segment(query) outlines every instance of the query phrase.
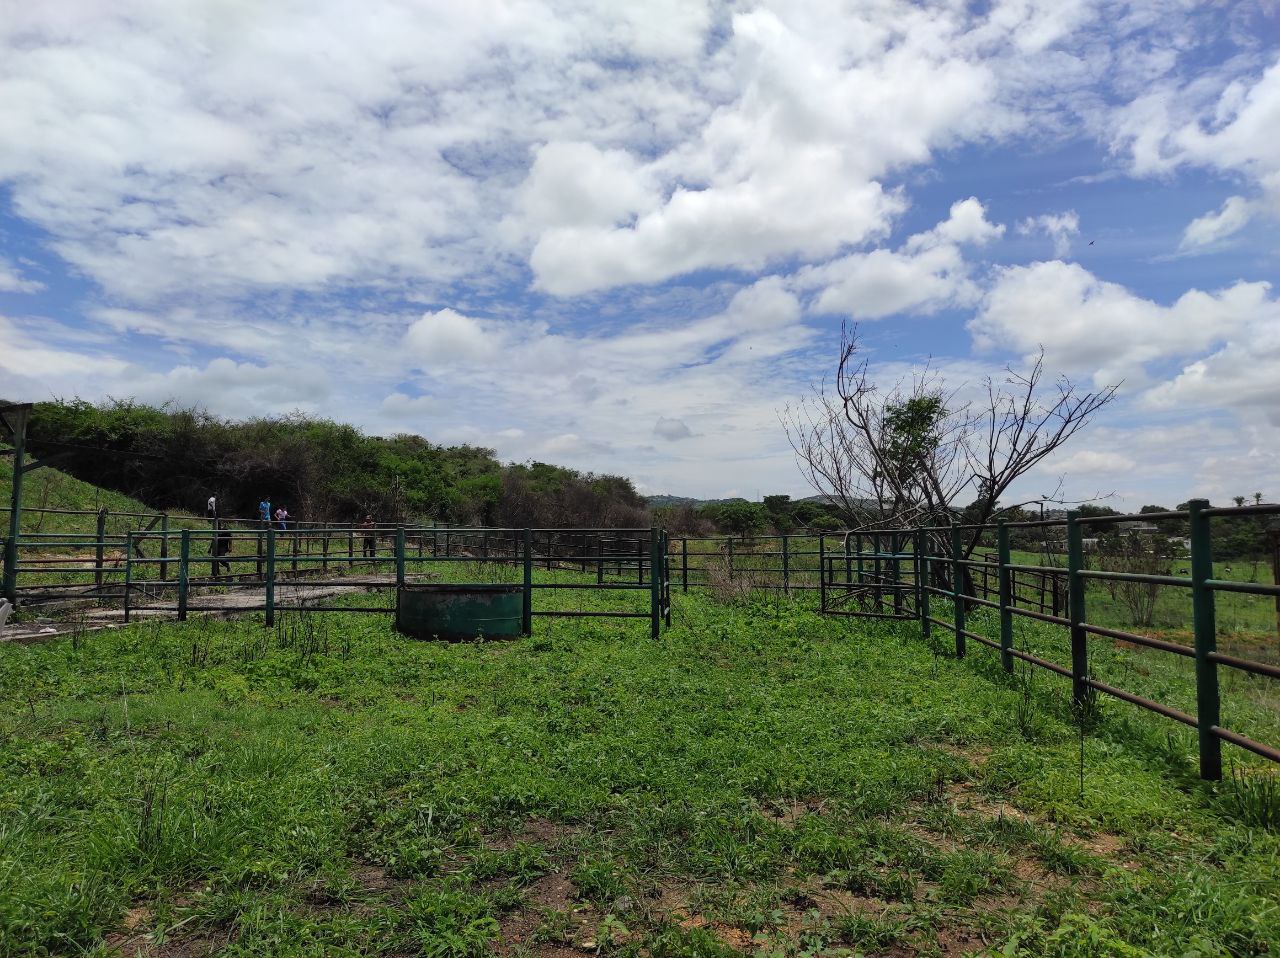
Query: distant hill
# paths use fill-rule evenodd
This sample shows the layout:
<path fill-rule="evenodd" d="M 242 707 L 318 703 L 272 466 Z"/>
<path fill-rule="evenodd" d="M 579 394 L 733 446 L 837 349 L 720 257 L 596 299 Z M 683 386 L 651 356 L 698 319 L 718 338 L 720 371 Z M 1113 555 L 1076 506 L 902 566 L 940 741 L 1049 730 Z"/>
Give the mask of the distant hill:
<path fill-rule="evenodd" d="M 646 503 L 651 508 L 668 508 L 686 506 L 696 508 L 708 505 L 717 505 L 732 502 L 741 502 L 748 501 L 740 497 L 735 497 L 723 499 L 702 499 L 664 494 L 646 497 Z"/>

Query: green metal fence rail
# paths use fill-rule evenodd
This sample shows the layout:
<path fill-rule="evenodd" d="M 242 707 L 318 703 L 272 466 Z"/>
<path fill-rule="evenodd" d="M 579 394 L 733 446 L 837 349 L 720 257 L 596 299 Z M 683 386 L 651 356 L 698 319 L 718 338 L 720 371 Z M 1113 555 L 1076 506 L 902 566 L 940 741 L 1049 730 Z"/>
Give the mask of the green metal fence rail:
<path fill-rule="evenodd" d="M 1280 678 L 1280 666 L 1218 652 L 1214 597 L 1219 591 L 1280 598 L 1280 585 L 1214 578 L 1210 523 L 1217 517 L 1280 516 L 1280 505 L 1211 508 L 1206 500 L 1193 500 L 1186 511 L 1117 516 L 1083 516 L 1073 512 L 1063 519 L 974 525 L 934 526 L 913 530 L 917 547 L 918 582 L 923 592 L 918 615 L 926 636 L 937 626 L 955 635 L 957 656 L 965 653 L 967 639 L 996 650 L 1006 672 L 1017 659 L 1071 680 L 1073 700 L 1081 702 L 1091 690 L 1129 703 L 1198 730 L 1200 776 L 1214 781 L 1222 777 L 1222 742 L 1227 742 L 1279 763 L 1280 750 L 1221 725 L 1219 672 L 1222 667 L 1270 679 Z M 1135 521 L 1180 520 L 1190 525 L 1190 575 L 1161 575 L 1087 568 L 1082 548 L 1085 528 Z M 1194 644 L 1190 647 L 1126 630 L 1101 626 L 1088 621 L 1087 586 L 1090 580 L 1139 583 L 1190 590 Z M 1195 714 L 1191 714 L 1096 679 L 1089 669 L 1089 645 L 1093 637 L 1112 639 L 1193 660 L 1195 672 Z M 1009 529 L 1056 526 L 1066 532 L 1067 569 L 1015 563 L 1010 560 Z M 1070 642 L 1070 668 L 1015 647 L 1013 624 L 1016 615 L 1066 628 Z M 1013 580 L 1019 574 L 1063 576 L 1067 590 L 1065 615 L 1019 606 Z M 998 640 L 966 628 L 966 608 L 991 607 L 999 612 Z M 996 559 L 964 557 L 963 536 L 995 538 Z M 974 570 L 990 569 L 996 585 L 996 602 L 976 593 Z M 929 595 L 952 600 L 952 621 L 930 614 Z"/>
<path fill-rule="evenodd" d="M 523 582 L 523 631 L 530 634 L 534 617 L 645 619 L 655 639 L 671 618 L 667 535 L 659 529 L 506 529 L 483 527 L 289 524 L 281 530 L 275 522 L 219 520 L 215 529 L 196 521 L 197 528 L 128 529 L 119 535 L 106 532 L 103 513 L 84 513 L 95 520 L 92 534 L 23 533 L 11 548 L 15 604 L 21 612 L 78 601 L 119 604 L 126 622 L 140 613 L 171 614 L 181 621 L 194 612 L 262 612 L 269 626 L 280 611 L 390 613 L 392 592 L 411 583 L 453 588 L 494 584 L 504 567 L 516 570 Z M 535 598 L 549 590 L 645 596 L 644 608 L 589 609 L 539 606 Z M 384 603 L 355 605 L 296 596 L 297 590 L 316 585 L 387 592 Z M 477 570 L 469 582 L 441 582 L 431 569 L 441 563 Z M 210 588 L 242 597 L 232 604 L 208 600 Z M 568 575 L 561 581 L 546 581 L 551 570 Z M 169 552 L 170 540 L 176 540 L 176 559 Z"/>

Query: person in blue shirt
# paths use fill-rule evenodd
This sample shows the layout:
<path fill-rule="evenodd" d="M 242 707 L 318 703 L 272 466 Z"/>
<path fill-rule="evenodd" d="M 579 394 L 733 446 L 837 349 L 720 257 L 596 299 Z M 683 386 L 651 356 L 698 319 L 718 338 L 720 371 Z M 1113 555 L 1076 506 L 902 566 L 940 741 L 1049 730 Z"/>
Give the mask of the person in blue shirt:
<path fill-rule="evenodd" d="M 271 504 L 269 500 L 264 498 L 259 505 L 259 517 L 264 528 L 270 528 L 272 516 L 271 508 Z"/>

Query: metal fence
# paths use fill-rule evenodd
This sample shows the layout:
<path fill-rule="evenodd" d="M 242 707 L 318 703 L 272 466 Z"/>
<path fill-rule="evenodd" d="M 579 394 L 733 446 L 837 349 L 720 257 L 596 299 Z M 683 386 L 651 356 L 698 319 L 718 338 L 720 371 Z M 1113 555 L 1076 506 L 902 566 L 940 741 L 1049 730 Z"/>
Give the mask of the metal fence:
<path fill-rule="evenodd" d="M 1220 670 L 1224 668 L 1271 679 L 1280 678 L 1280 666 L 1217 651 L 1215 594 L 1229 592 L 1280 598 L 1280 585 L 1214 578 L 1210 523 L 1217 517 L 1277 516 L 1280 505 L 1211 508 L 1206 500 L 1192 500 L 1187 510 L 1129 516 L 1070 516 L 1064 519 L 973 525 L 936 526 L 911 530 L 915 568 L 912 575 L 923 633 L 928 638 L 935 625 L 954 635 L 956 656 L 965 656 L 970 640 L 998 651 L 1002 667 L 1009 672 L 1017 659 L 1071 680 L 1073 700 L 1080 704 L 1092 691 L 1116 698 L 1198 730 L 1200 775 L 1209 780 L 1222 776 L 1222 742 L 1228 742 L 1275 762 L 1280 762 L 1280 750 L 1221 725 Z M 1190 524 L 1189 575 L 1165 575 L 1087 568 L 1083 546 L 1084 528 L 1136 521 L 1180 520 Z M 1190 591 L 1194 644 L 1188 646 L 1123 629 L 1111 628 L 1087 621 L 1086 591 L 1089 581 L 1141 583 Z M 1116 640 L 1191 660 L 1195 673 L 1195 714 L 1189 713 L 1098 680 L 1090 671 L 1090 636 Z M 1058 527 L 1065 531 L 1067 569 L 1012 562 L 1009 541 L 1011 528 Z M 1063 627 L 1069 635 L 1071 664 L 1068 668 L 1015 647 L 1013 622 L 1016 615 Z M 1065 614 L 1021 606 L 1015 593 L 1016 576 L 1025 575 L 1063 577 L 1067 589 Z M 975 607 L 993 608 L 999 615 L 999 635 L 993 638 L 968 629 L 966 614 Z M 996 559 L 965 557 L 964 543 L 974 535 L 995 537 Z M 996 599 L 979 596 L 973 587 L 974 570 L 996 577 Z M 936 618 L 930 607 L 931 596 L 950 600 L 952 619 Z"/>
<path fill-rule="evenodd" d="M 138 613 L 171 614 L 179 620 L 201 612 L 263 612 L 269 625 L 279 611 L 391 612 L 399 588 L 419 583 L 452 588 L 514 581 L 523 587 L 523 631 L 529 634 L 533 617 L 646 619 L 653 637 L 671 618 L 667 535 L 658 529 L 515 529 L 384 525 L 333 525 L 289 521 L 286 526 L 254 520 L 173 520 L 161 514 L 128 514 L 137 521 L 122 531 L 110 531 L 110 524 L 125 515 L 59 510 L 58 516 L 94 516 L 94 533 L 24 531 L 6 552 L 5 587 L 20 612 L 88 603 L 117 605 L 126 623 Z M 550 591 L 641 597 L 615 608 L 540 607 L 534 596 Z M 385 592 L 380 605 L 329 601 L 334 592 Z M 457 577 L 467 568 L 466 581 L 441 582 L 440 568 Z M 24 510 L 24 520 L 38 525 L 40 510 Z"/>

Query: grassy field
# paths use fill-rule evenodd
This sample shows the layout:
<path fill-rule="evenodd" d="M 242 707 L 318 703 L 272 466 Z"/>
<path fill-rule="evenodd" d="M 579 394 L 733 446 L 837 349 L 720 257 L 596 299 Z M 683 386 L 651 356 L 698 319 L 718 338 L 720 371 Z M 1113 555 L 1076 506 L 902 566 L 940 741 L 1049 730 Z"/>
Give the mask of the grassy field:
<path fill-rule="evenodd" d="M 1191 601 L 1189 588 L 1157 587 L 1152 624 L 1139 624 L 1127 604 L 1098 581 L 1090 581 L 1087 594 L 1088 621 L 1096 625 L 1189 642 L 1191 638 Z M 1218 633 L 1235 651 L 1255 655 L 1267 661 L 1280 661 L 1280 632 L 1274 598 L 1219 592 L 1216 597 Z M 734 544 L 733 563 L 738 582 L 752 581 L 765 586 L 782 585 L 780 540 L 761 538 Z M 689 540 L 689 582 L 696 590 L 727 579 L 727 559 L 723 540 Z M 791 585 L 816 588 L 818 581 L 817 537 L 793 536 L 789 540 Z M 1215 578 L 1246 582 L 1273 583 L 1273 573 L 1267 561 L 1260 559 L 1214 563 Z M 1038 609 L 1039 579 L 1030 573 L 1018 573 L 1020 604 Z M 1010 555 L 1014 564 L 1045 565 L 1044 558 L 1040 553 L 1015 551 Z M 677 589 L 681 581 L 680 543 L 673 546 L 672 576 Z M 1189 561 L 1174 559 L 1170 562 L 1172 574 L 1185 574 Z M 828 538 L 827 549 L 838 553 L 842 547 L 839 535 Z M 987 579 L 993 599 L 997 589 L 994 569 Z M 1052 566 L 1065 567 L 1065 556 L 1052 556 Z M 836 578 L 844 577 L 844 567 L 837 561 Z M 904 562 L 902 573 L 908 577 L 911 571 Z M 856 559 L 851 562 L 856 574 Z"/>
<path fill-rule="evenodd" d="M 588 954 L 665 956 L 915 954 L 1264 955 L 1280 947 L 1280 836 L 1263 826 L 1273 809 L 1257 784 L 1207 788 L 1194 779 L 1194 744 L 1187 729 L 1105 702 L 1081 744 L 1062 684 L 1051 677 L 1004 676 L 984 650 L 956 662 L 920 641 L 917 626 L 822 618 L 803 603 L 763 600 L 740 607 L 676 595 L 675 626 L 654 644 L 640 623 L 538 620 L 536 636 L 510 643 L 429 644 L 397 637 L 383 616 L 285 616 L 274 631 L 253 620 L 147 624 L 35 646 L 0 645 L 0 954 L 563 956 Z M 1136 691 L 1184 694 L 1184 676 L 1165 670 L 1164 658 L 1116 650 L 1095 658 L 1099 669 L 1127 668 Z M 1276 728 L 1267 700 L 1241 696 L 1235 709 L 1258 729 Z M 1051 651 L 1057 636 L 1025 624 L 1018 643 Z M 563 591 L 539 601 L 573 603 Z"/>

